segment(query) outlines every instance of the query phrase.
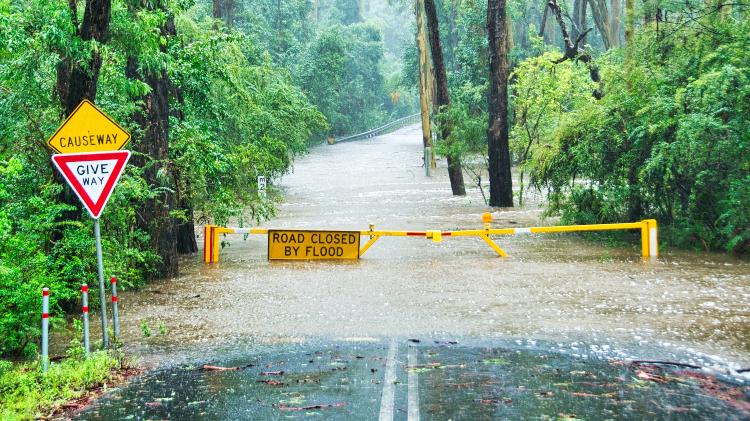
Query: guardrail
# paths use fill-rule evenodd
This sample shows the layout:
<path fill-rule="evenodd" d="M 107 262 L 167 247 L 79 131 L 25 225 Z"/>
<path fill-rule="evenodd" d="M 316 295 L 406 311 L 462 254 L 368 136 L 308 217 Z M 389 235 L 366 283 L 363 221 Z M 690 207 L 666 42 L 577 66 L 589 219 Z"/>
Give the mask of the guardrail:
<path fill-rule="evenodd" d="M 359 249 L 358 257 L 362 256 L 372 245 L 382 237 L 423 237 L 438 243 L 445 237 L 479 237 L 486 243 L 501 257 L 507 257 L 507 253 L 489 236 L 508 235 L 522 235 L 548 233 L 579 232 L 621 230 L 641 230 L 641 253 L 643 257 L 658 257 L 658 232 L 657 221 L 652 219 L 629 223 L 553 226 L 521 228 L 491 228 L 492 216 L 486 212 L 482 217 L 485 229 L 448 231 L 436 230 L 414 231 L 375 230 L 374 225 L 370 225 L 369 230 L 351 231 L 362 236 L 368 236 L 369 240 Z M 204 263 L 214 263 L 218 262 L 220 250 L 220 236 L 226 234 L 247 234 L 268 235 L 270 229 L 262 228 L 230 228 L 211 225 L 205 225 L 204 230 Z"/>
<path fill-rule="evenodd" d="M 412 115 L 398 119 L 377 128 L 365 132 L 336 139 L 332 137 L 329 138 L 328 143 L 331 144 L 349 142 L 374 137 L 396 130 L 407 125 L 415 123 L 420 121 L 420 114 L 417 113 Z"/>

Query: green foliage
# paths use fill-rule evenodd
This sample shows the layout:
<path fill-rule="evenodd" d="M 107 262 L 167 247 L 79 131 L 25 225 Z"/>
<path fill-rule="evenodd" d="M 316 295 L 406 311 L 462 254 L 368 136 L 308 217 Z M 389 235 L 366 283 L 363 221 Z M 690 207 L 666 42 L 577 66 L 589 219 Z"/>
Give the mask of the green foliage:
<path fill-rule="evenodd" d="M 15 366 L 6 361 L 0 361 L 0 417 L 4 420 L 29 420 L 39 418 L 49 413 L 50 409 L 66 401 L 80 396 L 88 389 L 102 384 L 112 378 L 121 362 L 104 351 L 92 353 L 87 359 L 68 358 L 59 363 L 52 363 L 46 374 L 42 373 L 38 362 L 27 363 Z"/>
<path fill-rule="evenodd" d="M 143 319 L 142 321 L 141 319 L 140 327 L 144 337 L 148 337 L 152 336 L 152 332 L 149 325 L 147 320 Z"/>
<path fill-rule="evenodd" d="M 179 43 L 174 43 L 172 78 L 183 94 L 183 102 L 179 108 L 184 117 L 176 121 L 173 130 L 172 153 L 180 179 L 179 191 L 190 198 L 194 211 L 223 222 L 246 211 L 257 221 L 272 215 L 273 205 L 257 198 L 257 175 L 265 175 L 269 180 L 280 176 L 288 171 L 295 156 L 305 152 L 312 134 L 325 130 L 327 121 L 292 81 L 287 71 L 273 66 L 267 54 L 258 51 L 250 38 L 239 33 L 226 34 L 198 28 L 210 26 L 210 21 L 198 22 L 186 18 L 177 20 Z"/>
<path fill-rule="evenodd" d="M 522 165 L 530 171 L 532 184 L 549 192 L 549 214 L 560 214 L 566 223 L 609 222 L 654 217 L 673 226 L 671 240 L 680 245 L 747 253 L 750 249 L 750 221 L 747 210 L 750 199 L 748 184 L 750 137 L 747 130 L 750 121 L 750 58 L 746 34 L 750 28 L 749 20 L 711 17 L 700 21 L 698 25 L 679 28 L 669 37 L 659 37 L 653 27 L 642 30 L 629 50 L 613 50 L 598 60 L 602 70 L 606 95 L 600 102 L 587 97 L 586 68 L 567 64 L 554 66 L 554 78 L 549 66 L 531 58 L 519 66 L 516 93 L 517 120 L 513 131 L 517 154 L 524 143 L 531 145 L 529 155 Z M 523 108 L 541 121 L 541 129 L 528 136 L 526 119 L 518 117 Z"/>
<path fill-rule="evenodd" d="M 383 75 L 378 71 L 383 59 L 383 46 L 381 32 L 374 26 L 366 24 L 357 24 L 348 26 L 333 26 L 322 30 L 301 56 L 294 72 L 304 90 L 329 121 L 331 134 L 344 135 L 364 131 L 384 122 L 386 116 L 382 108 L 384 102 L 389 101 L 385 92 Z"/>

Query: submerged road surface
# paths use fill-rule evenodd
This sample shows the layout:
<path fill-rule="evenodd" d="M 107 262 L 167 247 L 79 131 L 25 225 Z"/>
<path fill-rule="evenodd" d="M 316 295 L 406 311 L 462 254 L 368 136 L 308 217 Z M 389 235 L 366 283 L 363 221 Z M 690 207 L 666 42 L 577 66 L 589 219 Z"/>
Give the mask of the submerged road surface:
<path fill-rule="evenodd" d="M 500 258 L 479 238 L 445 238 L 439 245 L 423 238 L 382 238 L 357 262 L 268 262 L 266 236 L 226 236 L 219 263 L 205 267 L 197 256 L 182 261 L 182 276 L 148 285 L 144 290 L 120 294 L 122 329 L 125 347 L 142 358 L 144 363 L 158 369 L 93 408 L 82 418 L 101 419 L 132 415 L 138 418 L 272 418 L 313 414 L 342 419 L 465 419 L 543 416 L 570 418 L 584 414 L 590 419 L 719 414 L 740 419 L 747 414 L 747 388 L 742 376 L 735 375 L 724 384 L 711 374 L 688 368 L 625 364 L 622 360 L 645 359 L 671 360 L 725 371 L 750 366 L 750 264 L 723 255 L 664 251 L 656 263 L 641 260 L 638 235 L 610 244 L 568 234 L 499 237 L 497 241 L 510 257 Z M 479 191 L 468 184 L 467 197 L 452 197 L 444 162 L 431 179 L 424 176 L 419 128 L 414 126 L 366 141 L 313 148 L 280 183 L 284 198 L 277 217 L 263 225 L 274 228 L 363 230 L 373 223 L 376 229 L 443 230 L 482 228 L 481 213 L 492 211 L 495 227 L 522 227 L 543 224 L 534 196 L 527 208 L 493 209 L 486 207 Z M 219 372 L 198 370 L 205 363 L 243 369 Z"/>

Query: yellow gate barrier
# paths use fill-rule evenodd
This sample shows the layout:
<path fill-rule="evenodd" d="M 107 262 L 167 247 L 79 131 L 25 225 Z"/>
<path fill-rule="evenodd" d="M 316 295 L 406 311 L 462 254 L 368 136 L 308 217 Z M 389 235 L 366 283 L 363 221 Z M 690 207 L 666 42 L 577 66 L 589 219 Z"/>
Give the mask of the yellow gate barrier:
<path fill-rule="evenodd" d="M 641 230 L 641 248 L 643 257 L 658 257 L 658 234 L 657 221 L 653 219 L 643 220 L 638 222 L 624 223 L 554 226 L 519 228 L 491 228 L 492 216 L 488 212 L 482 215 L 485 229 L 446 231 L 436 230 L 414 231 L 375 230 L 374 225 L 370 225 L 369 230 L 352 231 L 370 239 L 359 248 L 359 254 L 353 258 L 360 257 L 377 241 L 382 237 L 422 237 L 430 239 L 434 242 L 440 243 L 444 237 L 478 237 L 485 241 L 500 257 L 507 257 L 506 252 L 489 236 L 500 235 L 521 235 L 528 234 L 574 232 L 624 230 Z M 220 250 L 220 236 L 224 234 L 247 234 L 268 235 L 271 230 L 264 228 L 231 228 L 212 225 L 205 225 L 204 230 L 204 263 L 214 263 L 218 262 Z M 335 231 L 320 231 L 326 233 Z"/>

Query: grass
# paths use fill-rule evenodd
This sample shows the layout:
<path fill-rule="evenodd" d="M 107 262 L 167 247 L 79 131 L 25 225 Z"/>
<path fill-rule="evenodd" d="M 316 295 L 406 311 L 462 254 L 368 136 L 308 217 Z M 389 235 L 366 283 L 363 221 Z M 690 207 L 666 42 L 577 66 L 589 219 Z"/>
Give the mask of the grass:
<path fill-rule="evenodd" d="M 14 364 L 7 361 L 0 361 L 0 420 L 28 420 L 46 416 L 66 402 L 77 398 L 115 378 L 122 367 L 122 358 L 113 356 L 105 351 L 90 353 L 89 358 L 67 358 L 58 363 L 51 364 L 47 373 L 42 373 L 38 362 L 28 362 L 20 364 Z"/>

